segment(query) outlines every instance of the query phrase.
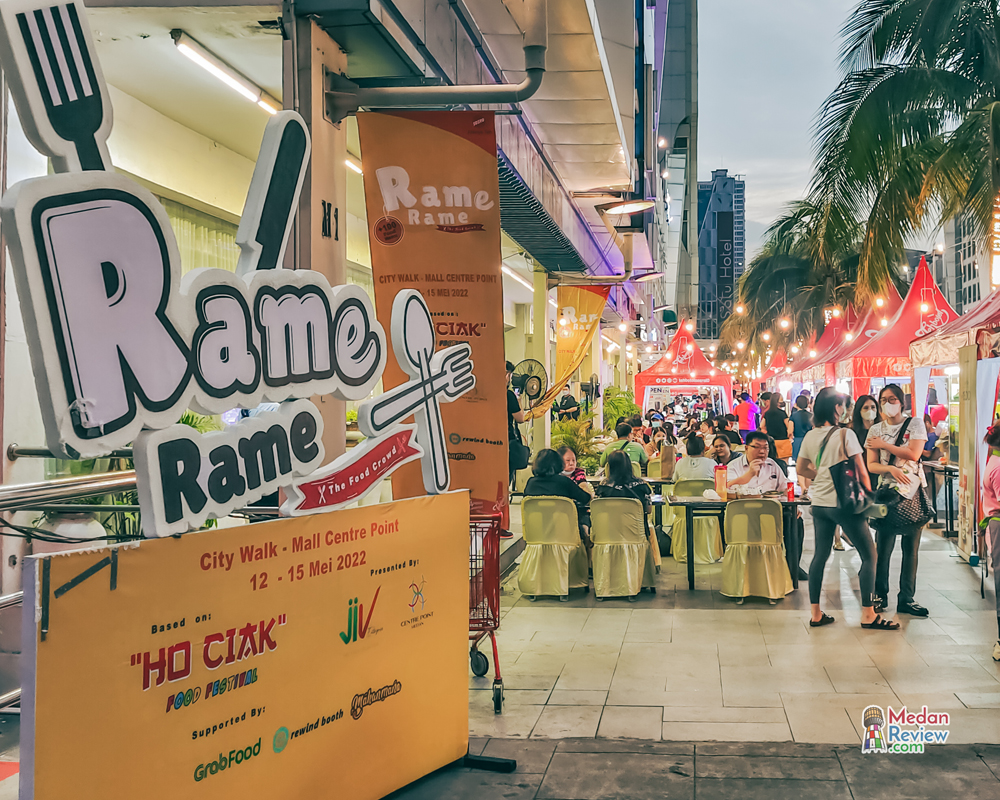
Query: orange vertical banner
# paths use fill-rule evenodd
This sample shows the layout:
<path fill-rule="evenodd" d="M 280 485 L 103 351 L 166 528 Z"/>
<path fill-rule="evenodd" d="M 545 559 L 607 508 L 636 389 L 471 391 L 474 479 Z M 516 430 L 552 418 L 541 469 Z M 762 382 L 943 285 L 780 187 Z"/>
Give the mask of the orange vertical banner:
<path fill-rule="evenodd" d="M 597 333 L 602 313 L 610 291 L 610 285 L 598 286 L 559 286 L 557 292 L 558 307 L 556 368 L 554 381 L 544 397 L 528 414 L 533 417 L 539 417 L 546 413 L 582 363 Z"/>
<path fill-rule="evenodd" d="M 366 112 L 358 115 L 377 318 L 389 331 L 393 298 L 402 289 L 416 289 L 424 296 L 434 321 L 437 348 L 469 342 L 477 381 L 474 390 L 440 408 L 452 467 L 451 489 L 469 488 L 472 513 L 507 512 L 508 461 L 500 241 L 500 209 L 495 128 L 493 112 L 472 111 Z M 393 488 L 396 499 L 426 494 L 418 464 L 405 465 L 393 475 Z M 385 388 L 392 388 L 408 380 L 390 352 L 383 378 Z"/>

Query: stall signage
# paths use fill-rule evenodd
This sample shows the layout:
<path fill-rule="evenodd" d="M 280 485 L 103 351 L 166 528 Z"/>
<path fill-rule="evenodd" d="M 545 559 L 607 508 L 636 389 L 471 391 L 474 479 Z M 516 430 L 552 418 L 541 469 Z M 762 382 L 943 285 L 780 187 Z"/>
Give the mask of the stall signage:
<path fill-rule="evenodd" d="M 236 272 L 199 268 L 182 277 L 177 245 L 165 210 L 150 192 L 113 171 L 107 149 L 112 109 L 81 2 L 50 5 L 33 0 L 11 0 L 0 5 L 0 58 L 27 135 L 39 151 L 52 157 L 57 174 L 18 183 L 4 195 L 0 210 L 21 305 L 48 447 L 66 458 L 93 458 L 133 443 L 145 533 L 160 536 L 187 531 L 283 487 L 290 491 L 323 464 L 322 418 L 308 396 L 325 395 L 358 402 L 370 394 L 386 369 L 386 336 L 367 295 L 357 286 L 332 287 L 318 271 L 280 269 L 310 152 L 309 130 L 297 112 L 279 112 L 267 124 L 236 240 L 242 251 Z M 427 492 L 447 491 L 449 475 L 439 403 L 456 399 L 476 385 L 467 343 L 437 351 L 426 305 L 417 292 L 405 292 L 394 302 L 394 351 L 411 380 L 359 416 L 372 422 L 361 429 L 382 438 L 313 479 L 325 482 L 375 453 L 379 464 L 348 492 L 298 492 L 301 502 L 286 505 L 286 513 L 316 513 L 357 500 L 391 471 L 419 455 Z M 188 408 L 214 415 L 236 407 L 255 408 L 263 402 L 282 403 L 280 409 L 203 436 L 176 422 Z M 414 415 L 417 443 L 385 449 L 389 442 L 402 442 L 398 422 Z"/>

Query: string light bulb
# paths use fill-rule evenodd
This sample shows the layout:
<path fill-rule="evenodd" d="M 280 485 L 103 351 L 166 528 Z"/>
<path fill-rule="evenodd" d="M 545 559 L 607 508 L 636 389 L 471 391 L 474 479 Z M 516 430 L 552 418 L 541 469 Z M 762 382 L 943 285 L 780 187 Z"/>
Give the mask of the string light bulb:
<path fill-rule="evenodd" d="M 881 327 L 887 327 L 888 325 L 888 319 L 886 318 L 882 318 L 881 323 Z"/>
<path fill-rule="evenodd" d="M 799 347 L 797 346 L 793 346 L 791 347 L 791 351 L 794 355 L 795 354 L 799 353 Z"/>
<path fill-rule="evenodd" d="M 927 313 L 930 309 L 930 307 L 928 303 L 925 302 L 920 304 L 920 309 L 922 313 Z"/>
<path fill-rule="evenodd" d="M 563 317 L 559 319 L 559 325 L 564 327 L 568 324 L 568 320 L 564 317 Z"/>
<path fill-rule="evenodd" d="M 782 318 L 780 321 L 780 327 L 783 329 L 788 329 L 790 325 L 790 321 L 786 318 Z"/>
<path fill-rule="evenodd" d="M 833 317 L 838 318 L 841 316 L 841 309 L 838 307 L 834 307 L 831 312 Z"/>
<path fill-rule="evenodd" d="M 741 341 L 737 343 L 737 349 L 742 351 L 745 347 L 745 342 Z"/>
<path fill-rule="evenodd" d="M 817 355 L 817 351 L 813 349 L 809 351 L 809 357 L 814 359 Z"/>
<path fill-rule="evenodd" d="M 765 342 L 770 341 L 771 336 L 769 332 L 765 332 L 762 334 L 762 338 Z"/>
<path fill-rule="evenodd" d="M 875 301 L 875 303 L 878 308 L 882 308 L 883 307 L 885 302 L 883 298 L 881 297 L 877 297 Z"/>
<path fill-rule="evenodd" d="M 618 327 L 619 331 L 624 332 L 628 331 L 627 330 L 627 325 L 625 322 L 621 322 Z"/>
<path fill-rule="evenodd" d="M 737 305 L 735 309 L 735 310 L 737 314 L 741 315 L 745 313 L 745 307 L 742 305 Z"/>

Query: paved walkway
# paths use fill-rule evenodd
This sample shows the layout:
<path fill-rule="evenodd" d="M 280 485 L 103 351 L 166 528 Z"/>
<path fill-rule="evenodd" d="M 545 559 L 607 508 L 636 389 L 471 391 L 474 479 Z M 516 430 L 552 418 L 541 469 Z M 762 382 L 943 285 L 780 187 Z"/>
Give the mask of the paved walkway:
<path fill-rule="evenodd" d="M 995 798 L 1000 796 L 1000 745 L 947 745 L 932 747 L 923 755 L 862 755 L 860 747 L 843 745 L 667 743 L 581 739 L 521 741 L 491 739 L 472 741 L 471 751 L 518 760 L 518 771 L 505 775 L 474 771 L 459 767 L 444 769 L 390 796 L 396 800 L 610 800 L 883 800 L 939 800 L 943 798 Z"/>
<path fill-rule="evenodd" d="M 928 620 L 901 616 L 902 632 L 861 630 L 857 574 L 860 561 L 854 550 L 833 554 L 827 568 L 823 603 L 838 622 L 820 629 L 808 628 L 808 593 L 805 585 L 776 605 L 750 598 L 742 607 L 719 594 L 721 564 L 696 567 L 696 591 L 688 592 L 684 566 L 665 558 L 655 595 L 643 594 L 635 604 L 623 599 L 598 603 L 592 594 L 574 592 L 568 604 L 546 599 L 531 603 L 516 591 L 516 576 L 506 581 L 499 640 L 506 695 L 505 713 L 494 716 L 489 688 L 492 677 L 470 677 L 470 730 L 473 736 L 544 739 L 574 738 L 752 742 L 781 741 L 858 744 L 862 710 L 870 704 L 950 712 L 952 743 L 1000 743 L 1000 665 L 990 658 L 997 633 L 992 580 L 981 599 L 979 573 L 956 556 L 953 543 L 925 530 L 920 555 L 917 600 L 932 611 Z M 805 566 L 811 558 L 811 524 L 807 522 Z M 897 547 L 892 593 L 899 571 Z"/>

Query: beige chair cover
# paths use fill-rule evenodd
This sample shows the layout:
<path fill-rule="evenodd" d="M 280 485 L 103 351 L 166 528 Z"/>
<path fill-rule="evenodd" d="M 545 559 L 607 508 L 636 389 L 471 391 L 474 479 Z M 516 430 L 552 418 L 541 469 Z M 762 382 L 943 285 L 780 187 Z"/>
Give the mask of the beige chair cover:
<path fill-rule="evenodd" d="M 729 597 L 759 596 L 777 600 L 792 591 L 793 587 L 783 548 L 783 519 L 781 504 L 771 499 L 746 499 L 729 502 L 725 518 L 727 546 L 722 568 L 722 594 Z"/>
<path fill-rule="evenodd" d="M 526 545 L 519 568 L 518 587 L 523 594 L 535 596 L 568 596 L 570 588 L 585 588 L 589 586 L 587 553 L 579 532 L 576 506 L 570 499 L 559 497 L 523 497 L 521 506 L 523 534 Z"/>
<path fill-rule="evenodd" d="M 711 564 L 723 557 L 723 550 L 721 532 L 718 519 L 713 517 L 696 517 L 694 521 L 694 556 L 696 564 Z M 687 558 L 686 517 L 685 510 L 681 505 L 673 509 L 674 519 L 671 536 L 672 544 L 672 555 L 678 563 L 686 563 Z M 701 497 L 706 490 L 715 490 L 714 480 L 683 480 L 677 482 L 673 491 L 673 496 L 686 497 Z"/>
<path fill-rule="evenodd" d="M 644 526 L 644 510 L 640 501 L 626 498 L 596 498 L 591 505 L 594 584 L 597 597 L 634 596 L 644 587 L 653 587 L 655 583 L 655 568 Z"/>

